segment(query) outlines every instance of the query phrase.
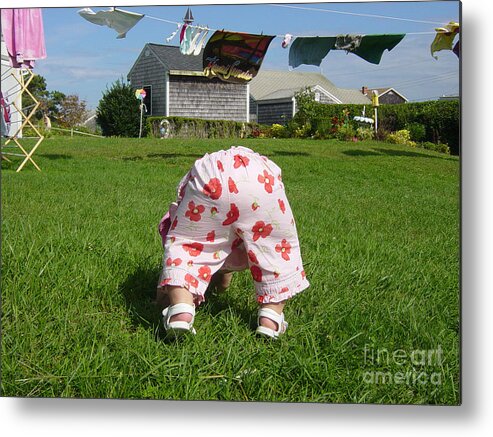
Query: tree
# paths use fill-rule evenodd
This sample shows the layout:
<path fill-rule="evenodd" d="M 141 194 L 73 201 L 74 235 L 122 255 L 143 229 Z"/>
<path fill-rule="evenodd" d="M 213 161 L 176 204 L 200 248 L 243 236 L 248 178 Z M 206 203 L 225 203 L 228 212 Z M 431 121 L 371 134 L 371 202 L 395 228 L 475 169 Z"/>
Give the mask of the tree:
<path fill-rule="evenodd" d="M 140 101 L 135 97 L 135 93 L 130 84 L 124 82 L 122 78 L 114 83 L 110 88 L 103 92 L 103 96 L 99 103 L 96 113 L 97 117 L 97 122 L 101 128 L 104 136 L 138 137 L 140 124 Z"/>
<path fill-rule="evenodd" d="M 60 104 L 57 118 L 60 125 L 64 127 L 72 127 L 82 123 L 85 120 L 87 112 L 86 109 L 86 102 L 82 100 L 81 101 L 77 95 L 69 95 L 64 97 Z"/>
<path fill-rule="evenodd" d="M 35 115 L 35 118 L 41 119 L 44 113 L 51 118 L 57 119 L 58 117 L 61 102 L 66 97 L 64 93 L 57 91 L 48 91 L 46 79 L 42 76 L 37 74 L 34 75 L 27 88 L 32 95 L 38 100 L 40 104 L 38 110 Z M 22 107 L 25 112 L 30 112 L 34 103 L 28 93 L 23 93 L 22 98 Z"/>

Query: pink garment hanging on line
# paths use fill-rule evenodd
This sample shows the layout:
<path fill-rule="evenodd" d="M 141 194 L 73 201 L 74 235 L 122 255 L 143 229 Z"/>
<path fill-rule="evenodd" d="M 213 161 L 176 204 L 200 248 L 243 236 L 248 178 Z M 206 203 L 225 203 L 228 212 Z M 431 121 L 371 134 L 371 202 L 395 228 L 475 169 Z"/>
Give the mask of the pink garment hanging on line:
<path fill-rule="evenodd" d="M 15 68 L 34 68 L 35 60 L 39 59 L 43 59 L 47 57 L 46 52 L 41 8 L 29 8 L 27 9 L 2 9 L 1 17 L 2 31 L 9 55 L 11 66 Z"/>

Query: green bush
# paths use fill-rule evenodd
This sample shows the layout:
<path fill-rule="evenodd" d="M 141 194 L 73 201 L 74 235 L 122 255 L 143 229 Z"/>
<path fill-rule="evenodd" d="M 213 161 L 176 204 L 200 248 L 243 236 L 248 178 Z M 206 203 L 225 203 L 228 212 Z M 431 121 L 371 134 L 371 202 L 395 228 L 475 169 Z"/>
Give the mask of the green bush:
<path fill-rule="evenodd" d="M 389 134 L 387 137 L 387 141 L 393 144 L 408 145 L 406 146 L 416 147 L 416 142 L 412 141 L 411 142 L 410 132 L 407 130 L 403 129 L 398 131 L 394 133 Z"/>
<path fill-rule="evenodd" d="M 169 121 L 169 136 L 175 138 L 233 138 L 260 137 L 269 136 L 270 128 L 254 123 L 245 123 L 226 120 L 209 120 L 179 117 L 164 117 L 154 116 L 146 118 L 146 126 L 147 136 L 161 138 L 160 125 L 163 120 Z"/>
<path fill-rule="evenodd" d="M 364 141 L 372 140 L 374 137 L 374 133 L 373 129 L 369 128 L 359 127 L 356 131 L 356 136 L 359 140 Z"/>
<path fill-rule="evenodd" d="M 448 145 L 446 144 L 440 143 L 436 144 L 431 142 L 421 142 L 423 143 L 418 143 L 418 147 L 423 148 L 428 150 L 432 150 L 438 152 L 448 154 L 450 154 L 450 149 Z"/>
<path fill-rule="evenodd" d="M 353 126 L 349 125 L 351 124 L 347 124 L 342 126 L 340 126 L 335 135 L 338 140 L 345 141 L 351 141 L 356 135 L 356 131 Z"/>
<path fill-rule="evenodd" d="M 409 131 L 410 135 L 410 138 L 412 141 L 419 142 L 424 140 L 426 136 L 426 128 L 423 124 L 414 122 L 405 125 L 405 129 Z"/>
<path fill-rule="evenodd" d="M 131 85 L 124 83 L 122 79 L 116 81 L 111 87 L 104 92 L 97 109 L 97 122 L 104 136 L 133 137 L 138 137 L 140 128 L 140 102 L 135 96 L 135 92 Z"/>

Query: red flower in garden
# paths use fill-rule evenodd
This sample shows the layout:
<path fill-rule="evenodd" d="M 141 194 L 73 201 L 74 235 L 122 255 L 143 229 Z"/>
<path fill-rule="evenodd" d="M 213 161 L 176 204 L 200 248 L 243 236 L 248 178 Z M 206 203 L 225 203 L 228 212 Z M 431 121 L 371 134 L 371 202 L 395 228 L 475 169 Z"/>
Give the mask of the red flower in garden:
<path fill-rule="evenodd" d="M 189 256 L 195 256 L 193 257 L 199 256 L 203 249 L 203 244 L 196 242 L 192 242 L 194 243 L 186 243 L 182 245 L 183 249 L 191 255 Z"/>
<path fill-rule="evenodd" d="M 224 168 L 222 162 L 218 160 L 217 162 L 217 166 L 220 171 L 223 172 L 224 172 Z"/>
<path fill-rule="evenodd" d="M 286 239 L 281 240 L 281 244 L 277 244 L 275 248 L 276 252 L 280 253 L 283 259 L 287 261 L 291 260 L 289 256 L 290 252 L 291 246 L 286 240 Z"/>
<path fill-rule="evenodd" d="M 195 288 L 199 287 L 198 286 L 198 280 L 193 276 L 187 273 L 185 276 L 185 280 L 189 286 L 193 286 Z"/>
<path fill-rule="evenodd" d="M 197 205 L 192 201 L 190 201 L 188 205 L 189 210 L 185 212 L 185 216 L 189 218 L 192 222 L 193 221 L 197 222 L 201 220 L 201 214 L 204 212 L 205 208 L 203 205 Z"/>
<path fill-rule="evenodd" d="M 260 237 L 265 238 L 270 235 L 271 231 L 272 232 L 273 228 L 271 224 L 265 224 L 265 222 L 261 221 L 257 221 L 253 227 L 252 226 L 253 237 L 253 241 L 257 241 Z"/>
<path fill-rule="evenodd" d="M 169 257 L 166 261 L 166 266 L 179 266 L 182 262 L 183 261 L 179 258 L 173 259 Z"/>
<path fill-rule="evenodd" d="M 250 269 L 253 279 L 257 282 L 261 282 L 262 280 L 262 273 L 261 268 L 256 265 L 254 265 L 250 267 Z"/>
<path fill-rule="evenodd" d="M 234 181 L 231 177 L 229 177 L 228 182 L 229 192 L 231 193 L 238 194 L 238 190 L 236 185 Z"/>
<path fill-rule="evenodd" d="M 248 256 L 250 260 L 253 264 L 258 264 L 258 260 L 255 254 L 252 250 L 249 250 L 248 252 Z"/>
<path fill-rule="evenodd" d="M 284 214 L 286 210 L 284 202 L 282 199 L 278 199 L 278 203 L 281 210 L 283 214 Z"/>
<path fill-rule="evenodd" d="M 239 210 L 237 206 L 233 203 L 231 204 L 230 205 L 230 210 L 227 214 L 226 216 L 227 216 L 226 220 L 224 220 L 222 224 L 225 226 L 234 223 L 239 217 Z"/>
<path fill-rule="evenodd" d="M 201 266 L 198 271 L 200 279 L 209 282 L 211 278 L 211 270 L 209 266 Z"/>
<path fill-rule="evenodd" d="M 240 167 L 240 166 L 244 166 L 244 167 L 248 166 L 249 162 L 249 158 L 248 157 L 237 154 L 238 155 L 234 155 L 234 168 L 236 169 Z"/>
<path fill-rule="evenodd" d="M 222 193 L 222 187 L 219 179 L 217 178 L 211 178 L 208 184 L 205 185 L 203 191 L 204 194 L 214 200 L 215 200 L 219 199 Z"/>
<path fill-rule="evenodd" d="M 209 232 L 206 237 L 206 240 L 210 242 L 214 242 L 215 238 L 215 231 L 213 230 Z"/>
<path fill-rule="evenodd" d="M 273 189 L 274 181 L 274 177 L 271 175 L 265 170 L 264 170 L 262 175 L 258 174 L 258 181 L 263 184 L 265 189 L 268 193 L 272 193 Z"/>

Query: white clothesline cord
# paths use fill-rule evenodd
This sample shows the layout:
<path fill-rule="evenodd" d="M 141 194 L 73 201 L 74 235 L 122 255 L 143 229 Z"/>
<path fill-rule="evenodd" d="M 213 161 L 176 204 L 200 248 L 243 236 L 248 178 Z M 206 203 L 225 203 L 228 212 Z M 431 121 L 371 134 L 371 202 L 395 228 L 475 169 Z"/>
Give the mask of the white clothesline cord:
<path fill-rule="evenodd" d="M 271 6 L 278 7 L 294 9 L 320 12 L 340 14 L 346 15 L 359 16 L 365 17 L 386 19 L 404 21 L 418 23 L 430 24 L 439 25 L 443 25 L 443 23 L 428 21 L 410 19 L 397 17 L 385 16 L 372 14 L 356 13 L 325 9 L 319 8 L 302 7 L 296 6 L 287 5 L 271 4 Z"/>
<path fill-rule="evenodd" d="M 144 18 L 147 18 L 163 22 L 177 26 L 183 25 L 184 24 L 179 22 L 163 19 L 158 17 L 154 17 L 149 15 L 144 15 Z M 423 32 L 405 32 L 406 35 L 434 35 L 438 32 L 434 31 L 427 31 Z M 313 35 L 293 35 L 292 34 L 293 38 L 302 37 L 316 37 Z M 204 28 L 204 26 L 198 25 L 189 24 L 188 26 L 194 28 Z M 321 37 L 334 37 L 338 35 L 315 35 Z M 281 35 L 274 35 L 275 37 L 284 38 L 285 34 Z M 214 32 L 220 30 L 218 29 L 209 28 L 210 31 Z M 274 5 L 277 6 L 285 6 L 283 5 Z M 406 21 L 412 21 L 411 19 Z M 437 24 L 436 22 L 432 24 Z M 440 24 L 442 23 L 437 23 Z M 361 34 L 364 35 L 366 34 Z"/>

